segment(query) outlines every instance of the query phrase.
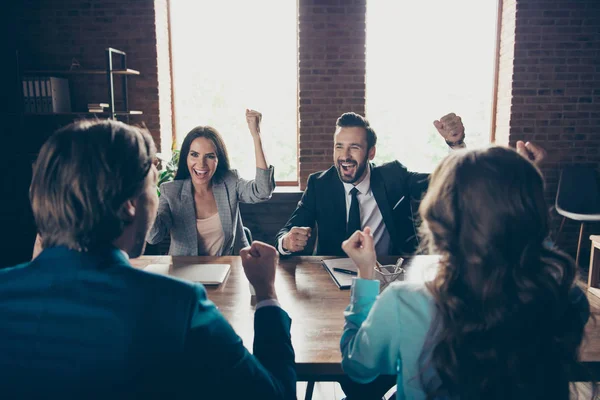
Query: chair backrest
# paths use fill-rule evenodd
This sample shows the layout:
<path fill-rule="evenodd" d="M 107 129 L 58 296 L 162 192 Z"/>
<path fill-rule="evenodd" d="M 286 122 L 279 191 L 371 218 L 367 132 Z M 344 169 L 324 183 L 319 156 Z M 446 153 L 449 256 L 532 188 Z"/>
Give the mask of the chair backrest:
<path fill-rule="evenodd" d="M 251 244 L 253 240 L 252 234 L 250 229 L 248 227 L 244 226 L 243 225 L 244 234 L 248 242 L 249 243 Z"/>
<path fill-rule="evenodd" d="M 600 213 L 600 192 L 597 172 L 595 168 L 582 166 L 567 166 L 562 169 L 555 203 L 557 211 L 563 211 L 580 214 L 596 214 Z"/>

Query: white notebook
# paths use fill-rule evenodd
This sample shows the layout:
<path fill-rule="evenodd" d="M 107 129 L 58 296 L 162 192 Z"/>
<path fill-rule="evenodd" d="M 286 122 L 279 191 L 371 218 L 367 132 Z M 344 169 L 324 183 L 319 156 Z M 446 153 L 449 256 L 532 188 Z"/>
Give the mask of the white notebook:
<path fill-rule="evenodd" d="M 219 285 L 224 282 L 230 270 L 230 264 L 192 264 L 174 267 L 170 264 L 151 264 L 144 268 L 144 271 L 165 275 L 167 275 L 194 282 L 198 282 L 208 286 L 214 286 Z"/>
<path fill-rule="evenodd" d="M 352 279 L 357 276 L 357 268 L 353 261 L 349 258 L 339 258 L 335 259 L 325 259 L 321 261 L 323 266 L 331 276 L 336 285 L 341 289 L 350 289 L 352 283 Z"/>

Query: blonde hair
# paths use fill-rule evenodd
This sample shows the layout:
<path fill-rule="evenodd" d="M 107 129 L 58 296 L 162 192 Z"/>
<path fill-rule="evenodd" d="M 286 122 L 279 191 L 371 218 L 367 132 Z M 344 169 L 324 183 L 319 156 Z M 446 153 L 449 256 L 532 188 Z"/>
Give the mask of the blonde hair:
<path fill-rule="evenodd" d="M 30 188 L 30 200 L 38 230 L 45 248 L 62 245 L 73 249 L 82 250 L 109 244 L 121 234 L 125 223 L 119 215 L 120 208 L 126 200 L 140 193 L 144 186 L 144 181 L 153 163 L 156 150 L 152 139 L 147 130 L 111 120 L 97 121 L 84 120 L 73 123 L 54 133 L 42 147 L 34 167 L 32 182 Z"/>

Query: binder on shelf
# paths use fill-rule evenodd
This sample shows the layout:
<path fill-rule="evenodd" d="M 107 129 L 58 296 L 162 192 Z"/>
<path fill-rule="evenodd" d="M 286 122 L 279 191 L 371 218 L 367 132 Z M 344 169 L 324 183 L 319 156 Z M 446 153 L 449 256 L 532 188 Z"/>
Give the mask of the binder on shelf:
<path fill-rule="evenodd" d="M 22 79 L 24 107 L 24 112 L 29 113 L 66 113 L 71 112 L 71 105 L 69 88 L 69 84 L 67 78 L 49 77 L 27 77 Z"/>
<path fill-rule="evenodd" d="M 71 112 L 71 105 L 68 80 L 65 78 L 52 77 L 48 77 L 49 85 L 50 86 L 49 91 L 51 102 L 50 101 L 51 107 L 49 112 L 56 113 L 62 113 Z"/>
<path fill-rule="evenodd" d="M 22 80 L 23 94 L 23 108 L 24 112 L 30 112 L 29 107 L 29 101 L 28 84 L 26 79 Z"/>
<path fill-rule="evenodd" d="M 38 77 L 34 77 L 33 80 L 35 92 L 35 111 L 40 114 L 43 110 L 42 109 L 41 99 L 40 82 Z"/>
<path fill-rule="evenodd" d="M 28 102 L 28 112 L 36 112 L 35 107 L 35 98 L 34 85 L 32 80 L 28 78 L 27 82 L 28 88 L 28 97 L 29 101 Z"/>
<path fill-rule="evenodd" d="M 44 85 L 46 89 L 47 98 L 46 102 L 47 104 L 46 108 L 46 112 L 51 113 L 53 112 L 52 101 L 51 86 L 49 77 L 44 78 Z"/>
<path fill-rule="evenodd" d="M 48 99 L 46 88 L 46 78 L 41 77 L 39 80 L 41 99 L 41 112 L 45 113 L 49 112 Z"/>

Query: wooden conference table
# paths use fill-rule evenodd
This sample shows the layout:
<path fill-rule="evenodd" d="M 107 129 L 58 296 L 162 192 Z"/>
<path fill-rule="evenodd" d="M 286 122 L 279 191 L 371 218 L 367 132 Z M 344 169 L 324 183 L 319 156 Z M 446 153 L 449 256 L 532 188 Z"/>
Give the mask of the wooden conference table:
<path fill-rule="evenodd" d="M 323 257 L 317 256 L 282 258 L 277 272 L 276 287 L 280 303 L 292 318 L 292 340 L 296 355 L 298 381 L 337 381 L 342 374 L 339 342 L 344 322 L 343 312 L 349 302 L 350 291 L 339 289 L 321 263 Z M 207 287 L 208 296 L 215 303 L 243 340 L 248 349 L 252 349 L 253 335 L 253 305 L 248 282 L 243 271 L 240 256 L 214 257 L 193 257 L 143 256 L 130 261 L 135 268 L 143 268 L 148 265 L 160 263 L 172 264 L 172 268 L 191 264 L 206 263 L 225 263 L 231 265 L 231 271 L 225 282 L 218 287 Z M 594 380 L 600 380 L 600 332 L 591 318 L 586 328 L 587 338 L 581 348 L 581 356 L 585 369 L 591 373 Z M 436 256 L 416 256 L 405 260 L 406 280 L 422 280 L 430 278 L 435 272 Z M 592 312 L 600 322 L 600 298 L 588 293 Z M 571 380 L 575 381 L 588 380 L 581 372 L 576 372 Z M 385 264 L 394 264 L 397 258 L 391 258 L 379 261 Z"/>

